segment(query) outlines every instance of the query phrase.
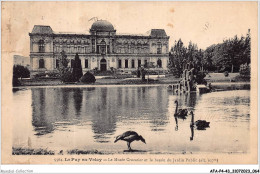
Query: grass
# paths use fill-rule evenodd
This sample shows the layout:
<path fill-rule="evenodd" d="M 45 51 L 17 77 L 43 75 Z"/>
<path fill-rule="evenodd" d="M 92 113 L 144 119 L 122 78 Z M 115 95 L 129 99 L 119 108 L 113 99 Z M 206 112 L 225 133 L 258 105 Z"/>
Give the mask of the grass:
<path fill-rule="evenodd" d="M 74 150 L 69 150 L 66 152 L 70 155 L 74 155 L 74 154 L 78 155 L 85 154 L 104 154 L 102 153 L 97 150 L 86 150 L 72 149 Z"/>
<path fill-rule="evenodd" d="M 119 75 L 112 76 L 108 76 L 104 78 L 100 78 L 96 79 L 96 82 L 92 84 L 94 85 L 117 85 L 138 84 L 173 84 L 177 83 L 180 79 L 172 76 L 167 75 L 167 77 L 161 77 L 158 79 L 151 79 L 150 77 L 148 83 L 147 80 L 143 81 L 139 78 L 132 78 L 135 76 L 128 74 L 117 74 Z M 204 78 L 209 82 L 250 82 L 250 78 L 243 78 L 239 76 L 239 73 L 229 73 L 229 77 L 225 77 L 223 73 L 210 73 Z M 22 86 L 51 86 L 66 85 L 70 85 L 68 84 L 63 83 L 58 79 L 23 79 L 22 82 Z M 78 83 L 74 85 L 84 85 L 86 84 Z"/>
<path fill-rule="evenodd" d="M 55 155 L 54 151 L 45 149 L 37 149 L 21 148 L 14 148 L 13 146 L 12 151 L 12 155 Z"/>

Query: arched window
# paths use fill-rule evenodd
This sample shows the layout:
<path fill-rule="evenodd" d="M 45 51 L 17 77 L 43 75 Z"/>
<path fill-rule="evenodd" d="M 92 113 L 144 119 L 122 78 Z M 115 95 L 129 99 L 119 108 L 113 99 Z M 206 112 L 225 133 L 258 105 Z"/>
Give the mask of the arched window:
<path fill-rule="evenodd" d="M 160 69 L 162 67 L 162 63 L 161 59 L 158 59 L 157 61 L 157 65 Z"/>
<path fill-rule="evenodd" d="M 45 68 L 44 63 L 44 59 L 40 59 L 39 62 L 39 68 Z"/>
<path fill-rule="evenodd" d="M 39 48 L 39 52 L 45 52 L 44 47 L 44 41 L 43 40 L 39 40 L 39 44 L 38 42 Z"/>

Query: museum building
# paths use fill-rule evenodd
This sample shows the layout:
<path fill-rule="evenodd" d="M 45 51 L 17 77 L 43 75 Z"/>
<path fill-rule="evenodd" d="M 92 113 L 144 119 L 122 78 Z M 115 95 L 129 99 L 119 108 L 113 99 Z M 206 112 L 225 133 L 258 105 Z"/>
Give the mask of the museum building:
<path fill-rule="evenodd" d="M 83 72 L 95 69 L 95 68 L 102 71 L 110 70 L 112 67 L 123 72 L 128 73 L 135 70 L 142 65 L 152 62 L 156 70 L 167 70 L 169 43 L 169 38 L 164 29 L 152 29 L 143 35 L 127 34 L 117 34 L 115 29 L 111 23 L 105 20 L 97 20 L 92 25 L 89 31 L 89 34 L 63 33 L 55 33 L 50 26 L 35 25 L 31 33 L 29 33 L 30 39 L 30 58 L 31 74 L 36 74 L 40 72 L 48 72 L 57 70 L 59 67 L 59 58 L 63 50 L 69 60 L 69 67 L 73 64 L 76 53 L 78 53 L 81 61 Z"/>

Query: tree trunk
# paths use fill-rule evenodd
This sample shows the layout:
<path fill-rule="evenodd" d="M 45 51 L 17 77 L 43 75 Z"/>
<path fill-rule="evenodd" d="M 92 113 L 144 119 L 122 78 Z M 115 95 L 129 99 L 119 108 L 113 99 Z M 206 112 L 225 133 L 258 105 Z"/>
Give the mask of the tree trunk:
<path fill-rule="evenodd" d="M 234 65 L 232 63 L 231 73 L 233 73 L 233 71 Z"/>

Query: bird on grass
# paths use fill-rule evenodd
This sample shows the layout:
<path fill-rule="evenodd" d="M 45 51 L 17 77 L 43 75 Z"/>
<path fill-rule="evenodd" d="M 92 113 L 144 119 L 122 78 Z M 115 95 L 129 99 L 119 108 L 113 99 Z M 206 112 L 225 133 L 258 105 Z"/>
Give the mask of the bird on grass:
<path fill-rule="evenodd" d="M 138 141 L 140 140 L 144 143 L 146 144 L 145 139 L 140 135 L 139 135 L 134 131 L 128 131 L 116 137 L 116 140 L 113 142 L 115 143 L 120 140 L 122 140 L 127 142 L 128 150 L 131 151 L 132 151 L 130 144 L 134 141 Z"/>
<path fill-rule="evenodd" d="M 191 127 L 193 127 L 195 125 L 197 128 L 197 130 L 204 130 L 209 127 L 210 122 L 208 122 L 204 120 L 197 120 L 194 124 L 194 115 L 192 110 L 190 113 L 192 117 L 191 120 L 190 128 Z"/>

